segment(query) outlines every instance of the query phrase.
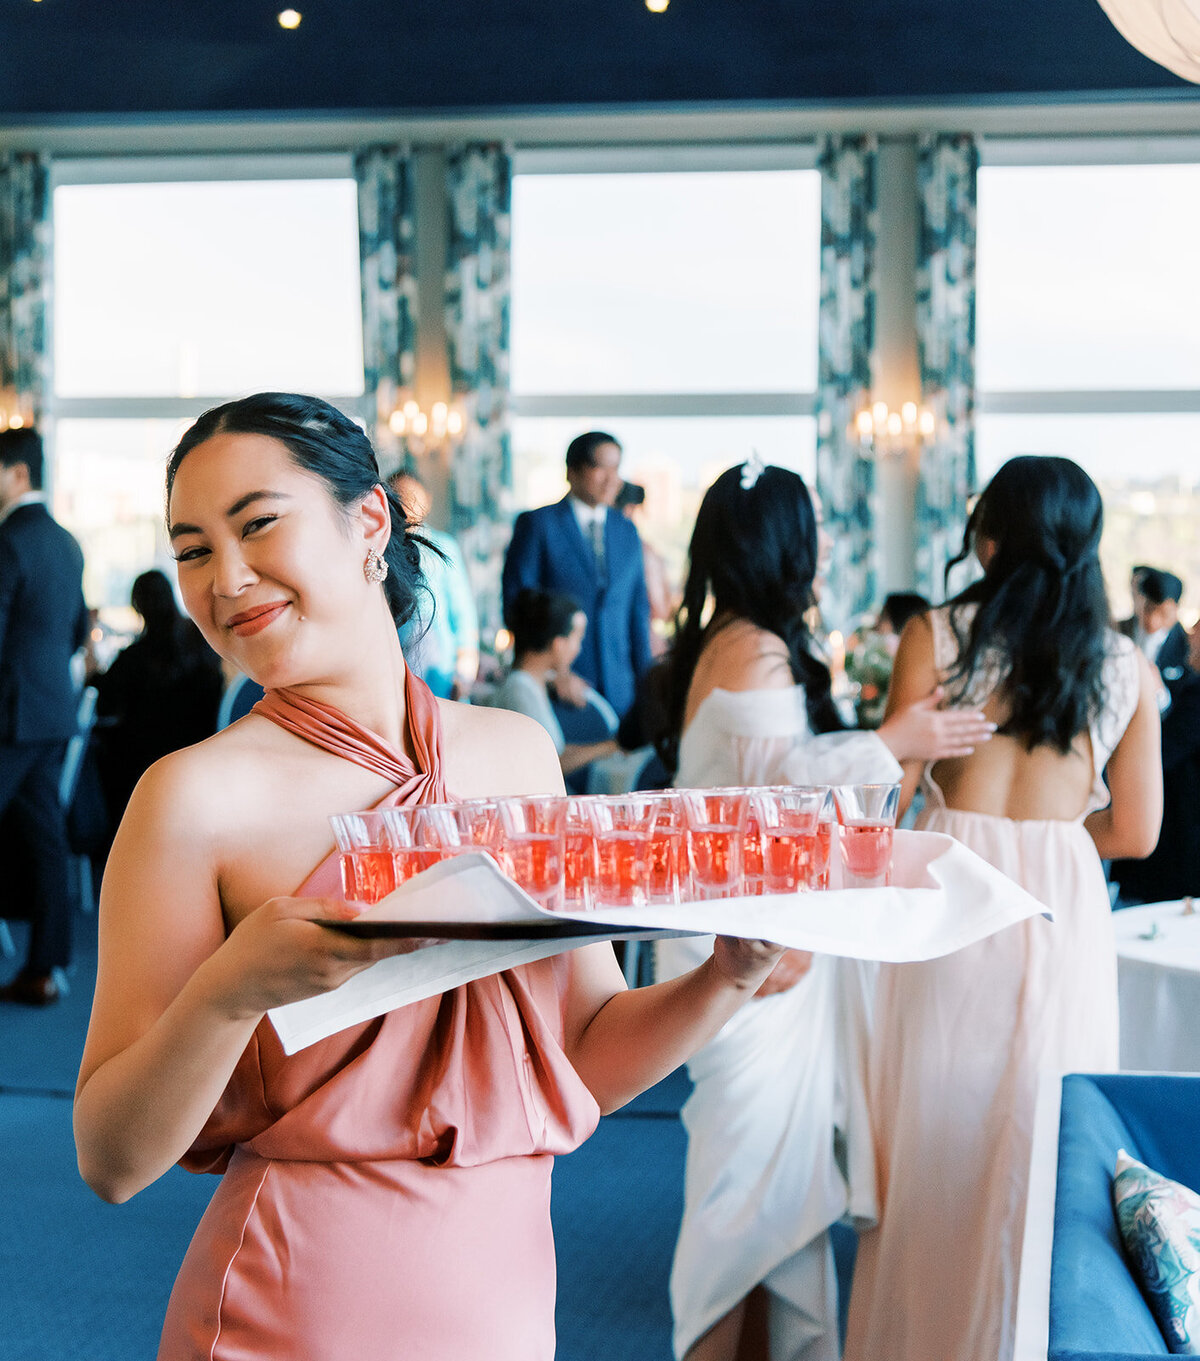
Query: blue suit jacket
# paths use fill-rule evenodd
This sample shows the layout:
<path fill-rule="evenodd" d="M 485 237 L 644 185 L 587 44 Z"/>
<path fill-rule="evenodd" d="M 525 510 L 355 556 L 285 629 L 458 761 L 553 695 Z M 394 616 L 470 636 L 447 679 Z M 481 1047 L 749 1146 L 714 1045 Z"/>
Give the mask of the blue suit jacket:
<path fill-rule="evenodd" d="M 53 519 L 44 505 L 32 503 L 18 507 L 0 525 L 0 741 L 7 744 L 67 740 L 76 732 L 78 696 L 70 670 L 71 655 L 85 642 L 88 620 L 82 587 L 83 555 L 73 536 Z"/>
<path fill-rule="evenodd" d="M 588 628 L 574 669 L 600 692 L 620 715 L 632 705 L 637 680 L 651 664 L 649 613 L 640 537 L 629 519 L 609 509 L 605 529 L 605 576 L 601 579 L 592 547 L 585 539 L 568 497 L 560 502 L 518 515 L 503 568 L 502 587 L 506 616 L 519 590 L 533 588 L 563 592 L 575 598 L 588 617 Z"/>

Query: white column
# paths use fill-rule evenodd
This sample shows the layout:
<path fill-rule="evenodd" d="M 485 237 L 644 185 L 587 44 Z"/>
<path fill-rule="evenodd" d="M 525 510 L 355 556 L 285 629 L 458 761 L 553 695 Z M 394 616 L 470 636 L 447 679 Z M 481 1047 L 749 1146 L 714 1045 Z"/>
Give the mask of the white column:
<path fill-rule="evenodd" d="M 915 277 L 918 224 L 916 181 L 917 150 L 915 137 L 880 139 L 877 160 L 877 220 L 875 349 L 872 358 L 873 396 L 897 412 L 906 401 L 920 402 L 920 378 L 917 339 Z M 908 456 L 880 456 L 877 467 L 875 507 L 880 593 L 914 588 L 916 556 L 915 527 L 916 449 Z"/>
<path fill-rule="evenodd" d="M 423 411 L 429 412 L 435 402 L 450 400 L 450 380 L 445 321 L 445 279 L 447 252 L 446 160 L 442 147 L 423 147 L 414 152 L 415 244 L 415 266 L 417 282 L 417 317 L 414 396 Z M 430 523 L 443 526 L 446 522 L 449 471 L 443 451 L 438 451 L 422 459 L 422 470 L 432 501 Z"/>

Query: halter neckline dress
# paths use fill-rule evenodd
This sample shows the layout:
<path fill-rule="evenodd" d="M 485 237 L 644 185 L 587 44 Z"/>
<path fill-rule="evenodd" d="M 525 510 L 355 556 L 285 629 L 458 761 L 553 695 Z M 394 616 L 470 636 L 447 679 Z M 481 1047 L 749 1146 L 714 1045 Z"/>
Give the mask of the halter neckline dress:
<path fill-rule="evenodd" d="M 597 1126 L 598 1106 L 563 1052 L 563 1014 L 569 962 L 564 954 L 487 977 L 348 1029 L 287 1057 L 267 1017 L 260 1022 L 215 1110 L 181 1163 L 190 1170 L 224 1174 L 185 1257 L 171 1296 L 159 1350 L 160 1361 L 398 1361 L 553 1361 L 555 1264 L 549 1209 L 553 1155 L 574 1150 Z M 407 722 L 417 763 L 337 710 L 286 690 L 270 691 L 255 711 L 304 740 L 396 781 L 378 807 L 444 800 L 438 706 L 429 689 L 409 672 L 406 681 Z M 296 889 L 299 896 L 341 895 L 338 858 L 332 853 Z"/>

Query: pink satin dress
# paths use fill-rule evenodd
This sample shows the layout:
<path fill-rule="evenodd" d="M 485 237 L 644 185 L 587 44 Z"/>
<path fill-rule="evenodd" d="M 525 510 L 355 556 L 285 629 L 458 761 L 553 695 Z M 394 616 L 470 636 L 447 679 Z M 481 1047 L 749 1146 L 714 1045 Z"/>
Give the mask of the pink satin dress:
<path fill-rule="evenodd" d="M 490 976 L 344 1031 L 288 1057 L 264 1017 L 217 1106 L 182 1164 L 190 1170 L 224 1174 L 186 1254 L 171 1296 L 158 1355 L 161 1361 L 484 1361 L 553 1361 L 555 1262 L 549 1209 L 553 1155 L 574 1150 L 594 1129 L 600 1112 L 562 1049 L 568 957 L 563 955 Z M 443 801 L 437 704 L 426 686 L 410 674 L 406 684 L 408 722 L 418 765 L 338 711 L 286 691 L 270 691 L 256 710 L 301 738 L 394 779 L 397 787 L 378 806 Z M 299 886 L 298 895 L 341 894 L 337 857 L 331 855 Z"/>

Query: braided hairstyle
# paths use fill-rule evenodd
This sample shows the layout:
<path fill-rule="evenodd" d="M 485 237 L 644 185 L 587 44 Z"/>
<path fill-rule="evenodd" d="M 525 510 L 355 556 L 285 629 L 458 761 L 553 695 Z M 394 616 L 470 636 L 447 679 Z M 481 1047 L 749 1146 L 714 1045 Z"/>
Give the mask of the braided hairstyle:
<path fill-rule="evenodd" d="M 1029 751 L 1045 744 L 1065 754 L 1100 711 L 1104 702 L 1103 670 L 1109 646 L 1109 607 L 1098 553 L 1103 523 L 1103 505 L 1095 484 L 1077 464 L 1063 457 L 1020 456 L 1006 462 L 988 484 L 969 517 L 961 550 L 947 567 L 947 574 L 984 540 L 993 548 L 983 576 L 950 601 L 949 618 L 960 645 L 957 662 L 946 683 L 952 695 L 965 693 L 973 677 L 999 655 L 1008 670 L 1000 692 L 1010 712 L 998 731 L 1020 739 Z"/>
<path fill-rule="evenodd" d="M 671 772 L 675 772 L 688 692 L 701 651 L 711 635 L 712 619 L 718 628 L 741 618 L 784 640 L 793 679 L 804 686 L 809 723 L 814 732 L 839 731 L 844 725 L 833 702 L 829 669 L 811 652 L 811 636 L 805 616 L 815 602 L 813 584 L 817 567 L 818 543 L 816 519 L 810 494 L 800 475 L 774 465 L 758 469 L 742 463 L 724 471 L 704 494 L 689 547 L 689 569 L 676 624 L 667 685 L 668 730 L 658 744 L 660 757 Z"/>

